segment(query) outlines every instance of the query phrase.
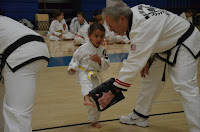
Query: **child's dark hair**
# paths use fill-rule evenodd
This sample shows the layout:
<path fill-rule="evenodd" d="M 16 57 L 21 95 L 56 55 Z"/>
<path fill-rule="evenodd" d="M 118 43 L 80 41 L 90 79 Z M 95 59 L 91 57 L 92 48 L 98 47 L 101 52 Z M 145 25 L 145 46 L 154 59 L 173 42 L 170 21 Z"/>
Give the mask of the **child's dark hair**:
<path fill-rule="evenodd" d="M 92 17 L 87 21 L 90 22 L 98 22 L 98 20 L 96 18 Z"/>
<path fill-rule="evenodd" d="M 53 18 L 55 19 L 63 13 L 61 10 L 55 10 L 53 14 Z"/>
<path fill-rule="evenodd" d="M 90 28 L 88 30 L 88 34 L 90 34 L 91 35 L 94 31 L 98 29 L 98 30 L 106 32 L 105 31 L 105 29 L 103 25 L 99 23 L 95 22 L 90 26 Z"/>
<path fill-rule="evenodd" d="M 81 11 L 77 13 L 77 15 L 81 15 L 84 19 L 86 17 L 85 13 L 82 11 Z"/>

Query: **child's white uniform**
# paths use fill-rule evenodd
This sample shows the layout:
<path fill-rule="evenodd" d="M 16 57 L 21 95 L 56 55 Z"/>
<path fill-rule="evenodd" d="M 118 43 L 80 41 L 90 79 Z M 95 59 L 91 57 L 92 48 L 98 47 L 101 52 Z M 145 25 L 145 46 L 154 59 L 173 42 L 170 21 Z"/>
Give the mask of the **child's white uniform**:
<path fill-rule="evenodd" d="M 78 20 L 74 23 L 73 31 L 74 29 L 73 33 L 76 34 L 77 34 L 77 33 L 81 27 L 82 28 L 84 25 L 88 24 L 84 19 L 84 23 L 82 24 L 80 24 Z"/>
<path fill-rule="evenodd" d="M 105 49 L 101 45 L 97 48 L 95 48 L 91 42 L 87 42 L 81 46 L 74 52 L 73 57 L 69 65 L 68 70 L 67 70 L 69 74 L 73 74 L 71 71 L 72 68 L 76 70 L 77 74 L 77 83 L 81 85 L 81 90 L 83 97 L 88 94 L 94 88 L 99 85 L 99 82 L 98 77 L 91 77 L 92 83 L 88 80 L 88 72 L 85 71 L 79 68 L 80 67 L 84 68 L 85 70 L 92 71 L 101 72 L 105 70 L 109 67 L 110 63 Z M 89 106 L 88 109 L 89 116 L 88 119 L 92 122 L 96 122 L 99 120 L 100 114 L 96 107 Z M 91 61 L 90 56 L 90 55 L 94 55 L 97 54 L 101 59 L 101 66 L 96 62 L 95 61 Z"/>
<path fill-rule="evenodd" d="M 68 31 L 68 27 L 66 23 L 65 19 L 61 20 L 60 22 L 57 20 L 53 20 L 50 26 L 50 28 L 48 34 L 49 40 L 52 40 L 57 41 L 63 39 L 73 39 L 73 35 L 72 33 Z M 63 24 L 66 24 L 66 28 L 64 31 Z M 62 34 L 62 38 L 56 36 L 60 36 L 58 35 Z M 53 33 L 56 35 L 55 37 L 53 34 Z"/>
<path fill-rule="evenodd" d="M 91 25 L 87 24 L 85 25 L 81 28 L 79 30 L 74 39 L 75 45 L 77 45 L 84 44 L 84 43 L 89 41 L 88 32 L 88 30 L 90 26 Z"/>

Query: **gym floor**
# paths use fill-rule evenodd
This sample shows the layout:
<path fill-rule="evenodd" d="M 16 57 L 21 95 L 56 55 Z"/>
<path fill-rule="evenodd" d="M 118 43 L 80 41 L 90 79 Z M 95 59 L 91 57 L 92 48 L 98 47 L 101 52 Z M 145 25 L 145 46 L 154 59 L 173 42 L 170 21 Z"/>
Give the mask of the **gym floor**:
<path fill-rule="evenodd" d="M 118 120 L 120 116 L 124 115 L 128 115 L 134 108 L 136 104 L 138 92 L 140 88 L 140 82 L 141 78 L 139 74 L 137 76 L 133 84 L 129 89 L 128 92 L 124 92 L 126 99 L 113 106 L 105 111 L 101 113 L 100 123 L 102 126 L 101 130 L 91 126 L 87 118 L 87 110 L 83 103 L 83 98 L 81 94 L 80 86 L 76 82 L 76 76 L 71 76 L 66 73 L 67 68 L 74 51 L 78 48 L 78 46 L 74 46 L 74 42 L 72 40 L 64 41 L 49 41 L 45 35 L 46 31 L 38 31 L 44 38 L 48 46 L 50 53 L 51 57 L 50 62 L 48 66 L 44 71 L 39 74 L 37 81 L 37 88 L 34 107 L 33 108 L 33 116 L 32 121 L 33 131 L 44 132 L 106 132 L 114 131 L 117 132 L 130 132 L 134 131 L 141 132 L 189 132 L 186 118 L 179 100 L 179 95 L 173 90 L 171 82 L 168 76 L 167 78 L 166 85 L 156 101 L 153 105 L 152 111 L 149 120 L 149 127 L 145 128 L 138 127 L 134 125 L 129 125 L 121 124 Z M 109 57 L 111 61 L 111 65 L 107 71 L 101 73 L 101 77 L 102 77 L 104 81 L 112 77 L 117 78 L 119 71 L 122 66 L 122 62 L 127 56 L 130 48 L 130 44 L 113 44 L 111 45 L 104 45 L 107 50 Z M 200 71 L 198 68 L 198 81 L 200 78 Z"/>

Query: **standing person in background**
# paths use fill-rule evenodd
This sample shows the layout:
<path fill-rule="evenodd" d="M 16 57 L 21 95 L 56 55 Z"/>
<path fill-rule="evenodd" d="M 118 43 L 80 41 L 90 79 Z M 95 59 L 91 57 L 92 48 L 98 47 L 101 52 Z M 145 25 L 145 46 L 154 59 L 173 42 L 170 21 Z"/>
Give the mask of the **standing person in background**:
<path fill-rule="evenodd" d="M 45 43 L 43 38 L 37 33 L 20 23 L 10 18 L 0 15 L 0 48 L 1 60 L 0 75 L 2 76 L 0 89 L 1 97 L 1 102 L 0 109 L 2 114 L 3 109 L 3 113 L 4 121 L 1 117 L 0 124 L 0 132 L 32 132 L 31 122 L 32 116 L 32 109 L 34 101 L 36 86 L 36 78 L 39 72 L 44 69 L 47 65 L 49 60 L 49 52 L 46 44 Z M 2 94 L 4 90 L 5 88 L 5 94 Z M 5 120 L 5 125 L 3 124 Z"/>
<path fill-rule="evenodd" d="M 193 17 L 192 19 L 193 13 L 193 11 L 188 9 L 187 11 L 182 13 L 180 16 L 181 17 L 186 20 L 192 23 L 193 23 Z"/>
<path fill-rule="evenodd" d="M 142 77 L 141 88 L 138 96 L 138 100 L 135 109 L 127 116 L 120 116 L 120 122 L 144 127 L 148 126 L 148 120 L 150 112 L 151 112 L 152 104 L 158 96 L 163 87 L 162 81 L 165 81 L 165 73 L 168 73 L 173 83 L 173 87 L 176 92 L 180 94 L 180 101 L 182 105 L 188 121 L 189 128 L 191 132 L 200 132 L 200 101 L 199 90 L 197 80 L 197 74 L 198 58 L 200 55 L 200 32 L 191 23 L 168 11 L 147 5 L 141 4 L 131 8 L 124 3 L 122 1 L 120 5 L 119 3 L 115 6 L 104 8 L 102 15 L 107 24 L 110 28 L 110 30 L 120 34 L 126 32 L 131 42 L 131 51 L 130 51 L 127 59 L 123 61 L 123 66 L 120 71 L 118 77 L 110 87 L 118 92 L 121 91 L 127 91 L 133 82 L 136 75 L 140 72 Z M 110 90 L 102 96 L 98 101 L 101 106 L 105 107 L 110 103 L 114 96 Z M 168 72 L 166 70 L 167 67 Z"/>
<path fill-rule="evenodd" d="M 67 39 L 73 39 L 73 35 L 70 31 L 69 33 L 68 27 L 64 18 L 64 13 L 62 11 L 58 10 L 56 10 L 53 15 L 54 19 L 51 23 L 48 34 L 49 40 L 60 41 L 58 40 Z"/>

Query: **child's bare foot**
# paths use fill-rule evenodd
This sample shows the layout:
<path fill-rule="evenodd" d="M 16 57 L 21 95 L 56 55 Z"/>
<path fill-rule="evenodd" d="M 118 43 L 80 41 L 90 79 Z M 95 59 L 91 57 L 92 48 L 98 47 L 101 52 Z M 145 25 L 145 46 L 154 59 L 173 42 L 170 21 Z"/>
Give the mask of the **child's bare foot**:
<path fill-rule="evenodd" d="M 91 123 L 91 126 L 98 128 L 101 128 L 102 126 L 100 124 L 96 123 Z"/>
<path fill-rule="evenodd" d="M 84 102 L 85 107 L 86 106 L 90 105 L 94 107 L 95 107 L 97 106 L 90 101 L 86 100 Z"/>
<path fill-rule="evenodd" d="M 96 107 L 96 106 L 92 101 L 89 96 L 90 95 L 86 95 L 85 97 L 84 95 L 84 105 L 86 106 L 90 105 L 94 107 Z"/>

